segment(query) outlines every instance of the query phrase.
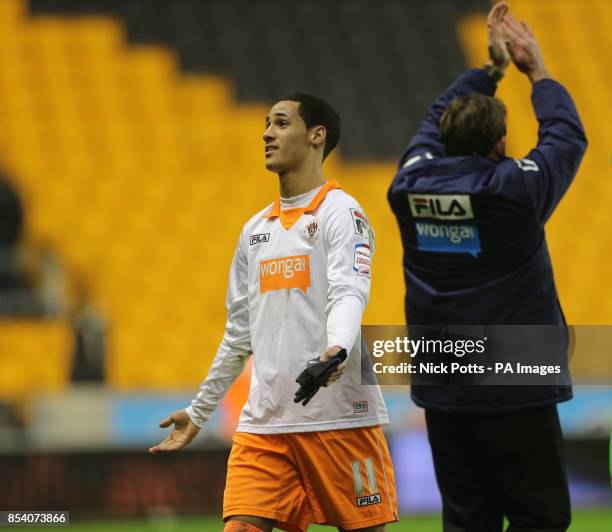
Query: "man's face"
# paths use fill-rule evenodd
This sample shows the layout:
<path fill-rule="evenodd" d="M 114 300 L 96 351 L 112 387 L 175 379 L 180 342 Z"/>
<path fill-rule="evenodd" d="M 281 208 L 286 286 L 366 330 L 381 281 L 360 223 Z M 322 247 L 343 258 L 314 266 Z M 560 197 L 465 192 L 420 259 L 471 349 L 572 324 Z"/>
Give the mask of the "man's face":
<path fill-rule="evenodd" d="M 307 127 L 298 112 L 299 102 L 289 101 L 279 101 L 271 108 L 266 120 L 266 129 L 264 133 L 266 168 L 272 172 L 283 173 L 299 166 L 307 155 L 310 145 Z"/>

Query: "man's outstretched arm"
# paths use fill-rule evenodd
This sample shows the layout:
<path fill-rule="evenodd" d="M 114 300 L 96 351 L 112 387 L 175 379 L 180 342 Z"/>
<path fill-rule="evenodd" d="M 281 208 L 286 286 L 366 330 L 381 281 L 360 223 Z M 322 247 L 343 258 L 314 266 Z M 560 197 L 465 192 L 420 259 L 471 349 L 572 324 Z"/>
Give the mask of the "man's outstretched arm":
<path fill-rule="evenodd" d="M 519 23 L 509 14 L 504 20 L 502 26 L 507 37 L 509 50 L 513 61 L 517 68 L 527 76 L 533 84 L 532 101 L 539 124 L 538 143 L 523 160 L 516 162 L 518 166 L 514 171 L 519 174 L 535 213 L 536 217 L 542 225 L 546 222 L 569 187 L 577 171 L 587 146 L 587 138 L 574 103 L 566 89 L 559 83 L 551 79 L 534 34 L 525 22 Z"/>
<path fill-rule="evenodd" d="M 439 123 L 443 113 L 449 104 L 455 97 L 476 92 L 491 96 L 495 94 L 498 82 L 501 78 L 510 62 L 510 60 L 501 26 L 502 21 L 508 10 L 508 6 L 504 1 L 495 5 L 491 10 L 487 19 L 489 59 L 483 68 L 470 70 L 460 75 L 454 83 L 437 99 L 429 109 L 425 119 L 407 147 L 399 163 L 399 169 L 417 161 L 419 157 L 433 158 L 445 155 L 439 127 Z"/>
<path fill-rule="evenodd" d="M 189 407 L 174 412 L 160 423 L 160 427 L 167 428 L 174 424 L 172 433 L 159 444 L 149 448 L 151 454 L 162 452 L 179 450 L 193 440 L 203 425 L 212 415 L 220 401 L 242 371 L 251 351 L 249 321 L 248 294 L 248 271 L 246 255 L 242 248 L 243 240 L 242 234 L 231 265 L 227 296 L 227 305 L 228 313 L 224 336 L 208 374 L 199 391 Z"/>

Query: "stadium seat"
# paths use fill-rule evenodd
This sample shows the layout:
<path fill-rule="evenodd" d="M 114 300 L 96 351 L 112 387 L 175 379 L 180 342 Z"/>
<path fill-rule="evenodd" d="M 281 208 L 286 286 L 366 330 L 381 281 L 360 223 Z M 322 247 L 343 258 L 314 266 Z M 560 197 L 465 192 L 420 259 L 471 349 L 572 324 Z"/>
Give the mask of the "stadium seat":
<path fill-rule="evenodd" d="M 108 384 L 115 389 L 193 388 L 199 384 L 214 356 L 224 325 L 227 272 L 242 224 L 279 194 L 275 176 L 265 171 L 261 137 L 268 103 L 296 80 L 309 80 L 313 89 L 329 90 L 346 122 L 340 154 L 331 155 L 325 171 L 359 199 L 378 233 L 372 295 L 366 323 L 402 323 L 403 317 L 401 254 L 398 230 L 384 197 L 395 168 L 396 159 L 431 101 L 463 61 L 461 49 L 449 51 L 449 36 L 428 57 L 422 43 L 432 41 L 427 34 L 455 31 L 450 22 L 431 22 L 432 12 L 449 7 L 416 7 L 414 2 L 387 1 L 377 14 L 386 35 L 367 34 L 351 40 L 352 58 L 362 45 L 384 46 L 395 65 L 410 57 L 400 68 L 377 67 L 378 76 L 394 74 L 391 83 L 374 80 L 363 90 L 357 90 L 362 73 L 343 59 L 345 53 L 332 31 L 337 23 L 368 25 L 369 19 L 346 2 L 276 2 L 282 20 L 295 20 L 300 45 L 285 32 L 277 32 L 288 48 L 318 54 L 290 71 L 291 79 L 282 79 L 282 69 L 258 69 L 275 45 L 267 35 L 251 56 L 243 56 L 244 37 L 224 25 L 223 18 L 245 7 L 239 2 L 156 2 L 173 16 L 154 15 L 156 31 L 150 34 L 126 31 L 140 14 L 113 11 L 107 2 L 84 2 L 75 14 L 72 2 L 31 0 L 32 17 L 25 0 L 2 0 L 0 10 L 0 83 L 7 97 L 0 100 L 0 153 L 6 166 L 21 178 L 18 184 L 29 208 L 28 239 L 53 246 L 67 270 L 86 277 L 93 301 L 109 321 Z M 554 33 L 546 32 L 547 11 L 538 4 L 517 0 L 515 9 L 533 22 L 548 57 L 576 98 L 592 142 L 581 173 L 550 225 L 551 246 L 562 302 L 573 323 L 602 323 L 612 317 L 612 300 L 600 297 L 611 250 L 606 207 L 612 199 L 612 189 L 603 178 L 609 171 L 609 152 L 602 113 L 610 70 L 604 59 L 612 53 L 612 41 L 602 24 L 612 13 L 606 0 L 593 1 L 593 19 L 569 7 L 560 10 L 560 28 L 577 24 L 579 31 L 564 31 L 564 39 L 575 39 L 588 61 L 565 60 L 566 48 Z M 510 110 L 509 152 L 522 157 L 535 141 L 535 129 L 525 80 L 510 72 L 500 91 Z M 482 64 L 485 51 L 482 14 L 463 20 L 458 33 L 472 65 Z M 158 26 L 183 24 L 193 34 L 205 12 L 204 33 L 161 46 L 181 32 Z M 313 21 L 321 24 L 320 41 L 308 38 L 305 31 Z M 371 124 L 383 120 L 385 133 L 395 140 L 391 149 L 387 136 L 373 134 Z M 381 158 L 389 162 L 349 162 L 354 153 Z M 250 7 L 259 27 L 268 7 Z M 597 234 L 599 244 L 595 247 L 585 234 Z M 208 56 L 202 45 L 217 47 Z M 126 40 L 130 35 L 140 41 L 136 46 Z M 144 10 L 145 1 L 132 9 Z M 327 10 L 334 10 L 327 25 Z M 212 69 L 202 74 L 202 64 Z M 391 109 L 377 109 L 387 102 Z M 438 58 L 433 70 L 431 57 Z"/>
<path fill-rule="evenodd" d="M 0 324 L 0 402 L 20 403 L 31 398 L 31 394 L 63 390 L 68 383 L 73 345 L 73 333 L 63 321 L 47 320 L 13 320 L 1 319 Z"/>
<path fill-rule="evenodd" d="M 607 59 L 612 53 L 612 40 L 604 24 L 612 14 L 612 4 L 606 0 L 593 0 L 586 11 L 580 2 L 573 0 L 560 0 L 554 3 L 556 9 L 549 9 L 546 3 L 516 0 L 512 4 L 513 10 L 529 22 L 541 45 L 547 65 L 553 76 L 567 87 L 575 101 L 589 140 L 589 146 L 576 179 L 546 228 L 555 271 L 556 282 L 567 321 L 577 324 L 608 324 L 612 316 L 612 299 L 599 295 L 610 290 L 602 290 L 612 258 L 612 233 L 606 220 L 609 205 L 612 201 L 612 188 L 603 176 L 610 174 L 610 150 L 605 131 L 608 92 L 606 83 L 593 81 L 612 75 L 612 69 Z M 511 69 L 502 83 L 498 95 L 508 106 L 508 152 L 512 157 L 523 158 L 537 142 L 537 129 L 531 108 L 529 84 L 522 75 Z M 486 60 L 486 33 L 483 29 L 483 16 L 473 16 L 463 20 L 459 29 L 470 63 L 476 67 Z"/>

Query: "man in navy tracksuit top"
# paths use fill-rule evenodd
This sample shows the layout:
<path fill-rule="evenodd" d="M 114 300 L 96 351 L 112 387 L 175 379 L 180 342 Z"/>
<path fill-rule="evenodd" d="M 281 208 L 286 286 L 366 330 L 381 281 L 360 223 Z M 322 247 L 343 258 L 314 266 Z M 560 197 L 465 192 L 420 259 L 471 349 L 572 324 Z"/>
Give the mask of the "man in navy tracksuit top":
<path fill-rule="evenodd" d="M 430 108 L 427 116 L 402 158 L 387 197 L 399 223 L 404 250 L 405 304 L 407 324 L 437 325 L 446 324 L 528 324 L 565 326 L 556 290 L 543 227 L 574 178 L 588 141 L 569 93 L 548 74 L 533 34 L 526 25 L 517 23 L 503 4 L 496 5 L 488 16 L 490 61 L 483 68 L 465 72 Z M 565 531 L 571 519 L 561 433 L 555 404 L 573 397 L 569 378 L 565 384 L 538 386 L 412 386 L 412 398 L 424 408 L 439 488 L 443 498 L 444 532 L 501 532 L 505 515 L 512 531 Z M 510 60 L 533 82 L 532 101 L 539 124 L 539 143 L 523 160 L 505 157 L 505 107 L 492 96 Z"/>

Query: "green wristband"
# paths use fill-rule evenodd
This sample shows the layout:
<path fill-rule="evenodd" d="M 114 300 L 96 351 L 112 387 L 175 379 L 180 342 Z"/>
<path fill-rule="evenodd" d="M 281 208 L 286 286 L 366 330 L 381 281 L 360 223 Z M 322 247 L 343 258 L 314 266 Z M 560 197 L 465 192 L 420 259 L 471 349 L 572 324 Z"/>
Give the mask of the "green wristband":
<path fill-rule="evenodd" d="M 504 76 L 504 72 L 501 71 L 497 69 L 494 65 L 488 63 L 483 66 L 483 70 L 485 71 L 487 75 L 491 77 L 496 83 L 500 81 Z"/>

